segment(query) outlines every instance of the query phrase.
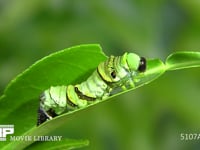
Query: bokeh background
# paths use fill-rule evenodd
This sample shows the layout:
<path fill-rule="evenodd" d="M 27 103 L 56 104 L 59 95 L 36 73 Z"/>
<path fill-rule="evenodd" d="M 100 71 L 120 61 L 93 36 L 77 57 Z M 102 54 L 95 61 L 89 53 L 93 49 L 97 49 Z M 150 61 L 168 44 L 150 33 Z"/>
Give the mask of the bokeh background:
<path fill-rule="evenodd" d="M 51 53 L 74 45 L 90 43 L 99 43 L 107 55 L 113 54 L 120 55 L 126 51 L 137 53 L 148 58 L 160 58 L 163 60 L 171 53 L 175 51 L 186 50 L 191 50 L 200 51 L 200 2 L 197 0 L 152 0 L 148 1 L 142 0 L 75 0 L 71 1 L 61 0 L 46 0 L 42 1 L 38 0 L 31 1 L 21 0 L 0 0 L 0 94 L 2 94 L 4 89 L 10 80 L 37 60 Z M 84 149 L 99 150 L 167 150 L 171 149 L 182 150 L 196 150 L 200 149 L 200 140 L 181 141 L 180 133 L 196 133 L 200 134 L 200 100 L 199 96 L 200 86 L 200 68 L 194 68 L 192 69 L 180 70 L 167 73 L 152 83 L 136 90 L 120 96 L 116 98 L 76 113 L 70 117 L 68 123 L 64 126 L 55 130 L 52 134 L 62 135 L 67 138 L 90 139 L 90 146 Z"/>

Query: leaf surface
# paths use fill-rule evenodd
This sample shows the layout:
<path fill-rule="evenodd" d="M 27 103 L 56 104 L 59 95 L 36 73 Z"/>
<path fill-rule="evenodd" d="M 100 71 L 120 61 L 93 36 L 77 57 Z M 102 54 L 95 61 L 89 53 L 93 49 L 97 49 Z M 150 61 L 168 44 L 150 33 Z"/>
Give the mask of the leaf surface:
<path fill-rule="evenodd" d="M 175 70 L 194 67 L 199 67 L 200 65 L 200 52 L 184 51 L 180 51 L 182 52 L 177 52 L 173 53 L 167 57 L 166 62 L 166 70 Z"/>
<path fill-rule="evenodd" d="M 40 60 L 31 66 L 9 83 L 3 95 L 0 99 L 0 115 L 0 124 L 15 124 L 15 136 L 23 135 L 28 136 L 33 136 L 48 135 L 53 130 L 66 123 L 69 116 L 78 111 L 84 109 L 103 101 L 97 101 L 91 105 L 74 111 L 63 114 L 44 123 L 38 127 L 36 127 L 37 110 L 39 105 L 39 96 L 41 92 L 53 85 L 62 85 L 77 84 L 87 79 L 96 68 L 100 62 L 104 61 L 108 58 L 102 51 L 100 46 L 95 44 L 91 44 L 87 45 L 82 45 L 69 48 L 50 55 Z M 166 60 L 165 64 L 159 59 L 151 59 L 147 60 L 147 70 L 143 73 L 139 74 L 135 80 L 137 80 L 135 87 L 129 89 L 125 91 L 121 91 L 107 98 L 106 100 L 135 89 L 151 82 L 156 79 L 168 70 L 174 70 L 193 67 L 200 67 L 200 52 L 178 52 L 170 55 Z M 0 147 L 4 146 L 4 149 L 11 149 L 15 148 L 22 149 L 27 147 L 30 148 L 36 147 L 39 145 L 46 147 L 51 146 L 51 142 L 37 143 L 31 144 L 36 141 L 18 141 L 14 142 L 1 142 Z M 56 148 L 65 148 L 70 145 L 75 148 L 87 145 L 86 140 L 65 140 L 65 142 L 58 143 Z"/>
<path fill-rule="evenodd" d="M 104 61 L 107 57 L 103 53 L 100 46 L 96 44 L 91 44 L 87 45 L 82 45 L 69 48 L 52 54 L 48 56 L 43 58 L 35 63 L 15 78 L 10 83 L 5 90 L 3 95 L 0 99 L 0 124 L 15 124 L 15 135 L 21 135 L 28 131 L 32 131 L 35 127 L 37 120 L 37 111 L 39 104 L 39 96 L 41 92 L 53 85 L 65 85 L 79 83 L 87 78 L 94 70 L 100 62 Z M 4 145 L 8 144 L 8 142 L 0 142 L 0 148 Z"/>

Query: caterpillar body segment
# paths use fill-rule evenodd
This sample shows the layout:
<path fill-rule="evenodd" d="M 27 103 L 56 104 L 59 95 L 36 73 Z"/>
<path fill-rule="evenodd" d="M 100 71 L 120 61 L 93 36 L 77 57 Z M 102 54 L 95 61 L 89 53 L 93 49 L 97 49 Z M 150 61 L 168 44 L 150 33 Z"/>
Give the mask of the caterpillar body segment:
<path fill-rule="evenodd" d="M 139 56 L 133 53 L 125 53 L 124 55 L 115 57 L 116 56 L 111 56 L 105 61 L 100 63 L 96 69 L 88 79 L 80 84 L 63 86 L 53 86 L 43 92 L 40 97 L 40 106 L 38 110 L 38 119 L 37 126 L 44 122 L 51 119 L 56 116 L 66 112 L 72 111 L 86 106 L 98 100 L 103 100 L 116 93 L 120 90 L 118 89 L 125 90 L 134 87 L 134 83 L 138 81 L 133 79 L 140 73 L 144 72 L 146 69 L 146 62 L 145 58 Z"/>

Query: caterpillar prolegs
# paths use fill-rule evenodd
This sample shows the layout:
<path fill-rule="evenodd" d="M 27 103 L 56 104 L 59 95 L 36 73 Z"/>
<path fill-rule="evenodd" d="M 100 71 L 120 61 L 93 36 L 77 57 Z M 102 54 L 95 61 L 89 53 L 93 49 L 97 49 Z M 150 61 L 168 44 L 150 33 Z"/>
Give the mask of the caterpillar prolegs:
<path fill-rule="evenodd" d="M 51 119 L 56 116 L 66 112 L 72 111 L 86 106 L 97 101 L 103 100 L 116 93 L 117 89 L 125 90 L 131 87 L 134 87 L 135 80 L 134 80 L 136 76 L 140 73 L 144 72 L 146 69 L 146 61 L 144 57 L 140 57 L 133 53 L 125 53 L 121 56 L 111 56 L 105 61 L 100 63 L 97 68 L 87 80 L 79 84 L 74 85 L 60 86 L 53 86 L 43 92 L 40 97 L 40 105 L 38 111 L 38 119 L 37 126 L 44 122 Z"/>

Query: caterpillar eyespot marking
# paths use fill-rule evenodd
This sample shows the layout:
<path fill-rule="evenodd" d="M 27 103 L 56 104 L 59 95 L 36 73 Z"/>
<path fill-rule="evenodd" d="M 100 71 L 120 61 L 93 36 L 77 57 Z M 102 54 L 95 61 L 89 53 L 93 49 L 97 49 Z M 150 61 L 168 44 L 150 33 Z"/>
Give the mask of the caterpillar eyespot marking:
<path fill-rule="evenodd" d="M 116 72 L 114 70 L 111 74 L 112 77 L 115 78 L 116 78 Z"/>
<path fill-rule="evenodd" d="M 141 57 L 134 53 L 125 53 L 121 56 L 111 56 L 105 61 L 100 63 L 94 71 L 88 78 L 87 80 L 75 85 L 59 86 L 52 86 L 48 89 L 43 92 L 40 97 L 40 102 L 38 111 L 38 115 L 37 126 L 63 113 L 79 109 L 87 106 L 96 101 L 104 100 L 110 96 L 115 94 L 119 92 L 119 90 L 126 90 L 134 86 L 137 81 L 138 80 L 134 80 L 137 75 L 146 71 L 146 59 L 143 57 Z"/>

